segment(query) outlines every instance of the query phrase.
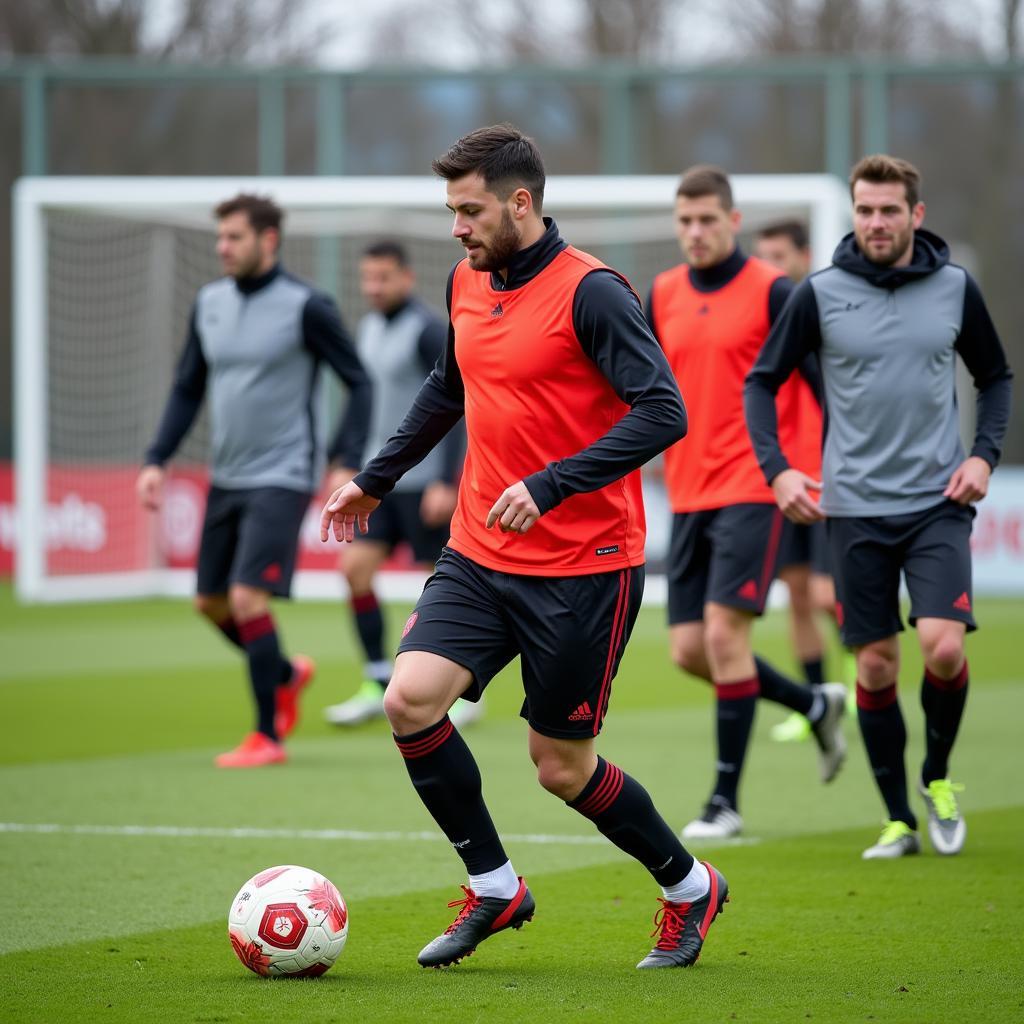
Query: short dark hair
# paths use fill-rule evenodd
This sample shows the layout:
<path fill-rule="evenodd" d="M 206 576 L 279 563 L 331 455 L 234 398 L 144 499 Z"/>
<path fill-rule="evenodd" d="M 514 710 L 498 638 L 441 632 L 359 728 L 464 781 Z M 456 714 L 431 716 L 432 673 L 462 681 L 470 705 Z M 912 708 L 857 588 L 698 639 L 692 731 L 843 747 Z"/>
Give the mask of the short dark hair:
<path fill-rule="evenodd" d="M 258 234 L 270 228 L 280 232 L 285 213 L 270 197 L 247 193 L 240 193 L 222 202 L 215 207 L 214 214 L 218 221 L 237 212 L 245 213 L 250 224 Z"/>
<path fill-rule="evenodd" d="M 504 201 L 516 188 L 526 188 L 530 193 L 538 214 L 542 208 L 546 175 L 541 155 L 534 141 L 513 125 L 507 122 L 480 128 L 462 137 L 444 155 L 432 161 L 432 170 L 440 177 L 452 182 L 471 173 L 480 173 L 488 190 Z"/>
<path fill-rule="evenodd" d="M 733 196 L 730 182 L 727 173 L 717 165 L 701 164 L 690 168 L 683 173 L 676 192 L 677 197 L 697 198 L 709 195 L 717 195 L 724 210 L 731 210 L 733 206 Z"/>
<path fill-rule="evenodd" d="M 856 181 L 863 180 L 876 184 L 893 182 L 904 184 L 908 204 L 911 209 L 919 202 L 921 174 L 915 166 L 906 160 L 886 154 L 872 154 L 861 159 L 851 170 L 849 181 L 851 199 Z"/>
<path fill-rule="evenodd" d="M 368 258 L 391 259 L 400 267 L 404 269 L 410 266 L 409 254 L 405 246 L 399 241 L 391 239 L 380 239 L 370 243 L 363 249 L 362 256 Z"/>
<path fill-rule="evenodd" d="M 770 223 L 759 229 L 757 233 L 757 238 L 774 238 L 784 236 L 789 238 L 797 249 L 804 250 L 809 249 L 809 237 L 807 225 L 802 221 L 794 219 L 786 219 Z"/>

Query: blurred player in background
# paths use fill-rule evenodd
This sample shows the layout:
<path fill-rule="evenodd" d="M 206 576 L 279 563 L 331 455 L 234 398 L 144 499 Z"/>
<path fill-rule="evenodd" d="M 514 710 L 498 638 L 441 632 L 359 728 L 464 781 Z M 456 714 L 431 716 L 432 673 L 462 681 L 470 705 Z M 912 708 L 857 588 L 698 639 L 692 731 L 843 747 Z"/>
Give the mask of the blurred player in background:
<path fill-rule="evenodd" d="M 699 165 L 685 172 L 678 187 L 675 210 L 677 234 L 686 262 L 655 277 L 647 315 L 689 406 L 690 435 L 665 453 L 665 477 L 673 518 L 667 575 L 671 657 L 680 668 L 714 684 L 716 700 L 717 772 L 713 790 L 701 814 L 683 829 L 683 838 L 727 838 L 742 831 L 737 794 L 759 695 L 804 715 L 819 745 L 821 781 L 834 779 L 846 752 L 841 726 L 846 690 L 838 683 L 812 688 L 802 687 L 753 654 L 750 638 L 754 619 L 762 614 L 775 572 L 783 521 L 758 468 L 743 419 L 742 392 L 744 378 L 793 286 L 779 270 L 740 251 L 736 238 L 741 222 L 727 175 L 718 167 Z M 796 442 L 800 425 L 796 420 L 798 380 L 788 383 L 778 401 L 789 447 Z"/>
<path fill-rule="evenodd" d="M 511 864 L 485 804 L 476 760 L 447 715 L 459 695 L 476 699 L 496 673 L 520 655 L 530 753 L 541 784 L 647 869 L 662 889 L 657 945 L 637 966 L 645 969 L 691 965 L 728 893 L 724 877 L 688 854 L 638 781 L 596 754 L 595 745 L 608 707 L 612 682 L 641 603 L 645 532 L 639 467 L 686 432 L 686 415 L 677 387 L 627 282 L 594 258 L 565 244 L 552 220 L 541 216 L 545 171 L 535 144 L 510 125 L 497 125 L 468 134 L 433 165 L 446 182 L 454 236 L 466 250 L 447 283 L 450 324 L 446 348 L 396 435 L 353 481 L 334 494 L 323 511 L 322 528 L 350 540 L 404 473 L 417 464 L 464 415 L 467 423 L 467 456 L 449 543 L 407 624 L 384 701 L 409 776 L 423 802 L 464 863 L 470 879 L 453 924 L 419 953 L 419 964 L 435 968 L 456 962 L 497 931 L 519 927 L 534 915 L 534 898 Z"/>
<path fill-rule="evenodd" d="M 460 426 L 453 430 L 419 465 L 410 469 L 371 520 L 368 534 L 356 534 L 355 543 L 343 547 L 340 561 L 349 589 L 352 618 L 364 656 L 364 683 L 347 701 L 325 708 L 325 718 L 334 725 L 350 726 L 384 716 L 383 696 L 392 671 L 392 660 L 386 653 L 384 617 L 373 585 L 378 570 L 399 543 L 408 542 L 419 569 L 431 573 L 447 539 L 457 496 L 456 483 L 464 453 L 464 432 Z M 371 310 L 359 323 L 356 334 L 357 352 L 373 384 L 375 400 L 366 450 L 370 455 L 382 449 L 397 428 L 444 349 L 447 333 L 445 323 L 414 294 L 416 279 L 404 246 L 392 240 L 378 240 L 364 250 L 360 264 L 360 290 Z M 458 701 L 450 717 L 461 727 L 479 717 L 481 702 Z M 329 489 L 333 492 L 350 480 L 354 472 L 338 468 L 329 475 Z"/>
<path fill-rule="evenodd" d="M 968 692 L 965 634 L 973 629 L 970 537 L 975 503 L 985 497 L 991 472 L 998 461 L 1011 406 L 1011 373 L 978 286 L 963 269 L 951 263 L 947 243 L 921 226 L 925 215 L 918 170 L 902 159 L 877 154 L 862 159 L 850 174 L 854 231 L 840 242 L 829 268 L 801 283 L 785 308 L 746 382 L 746 413 L 758 460 L 781 508 L 793 522 L 812 523 L 826 516 L 843 639 L 856 650 L 858 719 L 870 765 L 889 816 L 878 841 L 862 853 L 865 859 L 900 857 L 918 852 L 917 819 L 909 805 L 904 756 L 907 733 L 897 697 L 900 631 L 899 584 L 902 571 L 910 596 L 910 623 L 916 627 L 925 665 L 920 694 L 925 716 L 926 756 L 916 783 L 927 807 L 929 836 L 937 853 L 954 854 L 961 850 L 967 830 L 947 771 Z M 789 463 L 779 445 L 774 395 L 793 370 L 812 352 L 820 358 L 828 412 L 821 506 L 808 493 L 819 485 Z M 962 358 L 978 391 L 978 413 L 972 452 L 966 459 L 960 440 L 955 385 L 956 354 Z"/>
<path fill-rule="evenodd" d="M 215 758 L 219 767 L 255 767 L 287 760 L 281 740 L 296 724 L 299 695 L 312 678 L 314 665 L 306 656 L 284 657 L 270 609 L 270 598 L 289 596 L 301 524 L 325 467 L 316 413 L 320 362 L 326 362 L 351 391 L 348 409 L 329 454 L 333 461 L 355 472 L 364 446 L 372 407 L 372 387 L 331 298 L 289 274 L 278 261 L 283 211 L 269 198 L 243 193 L 217 206 L 216 252 L 226 276 L 201 288 L 193 307 L 188 334 L 169 399 L 136 485 L 141 504 L 154 511 L 161 507 L 166 462 L 174 455 L 208 395 L 211 423 L 211 480 L 198 558 L 196 607 L 246 656 L 256 711 L 256 727 L 238 747 Z"/>
<path fill-rule="evenodd" d="M 816 618 L 819 613 L 834 615 L 834 589 L 828 565 L 824 524 L 794 524 L 787 521 L 783 528 L 777 575 L 788 589 L 791 642 L 807 683 L 818 687 L 825 682 L 825 640 Z M 807 227 L 802 221 L 791 219 L 768 224 L 757 232 L 754 255 L 780 270 L 796 285 L 809 274 L 811 256 Z M 805 380 L 797 375 L 797 449 L 792 453 L 796 463 L 816 479 L 820 479 L 822 432 L 822 414 L 819 400 Z M 802 740 L 810 736 L 810 726 L 805 716 L 795 712 L 771 729 L 772 738 L 781 742 Z"/>

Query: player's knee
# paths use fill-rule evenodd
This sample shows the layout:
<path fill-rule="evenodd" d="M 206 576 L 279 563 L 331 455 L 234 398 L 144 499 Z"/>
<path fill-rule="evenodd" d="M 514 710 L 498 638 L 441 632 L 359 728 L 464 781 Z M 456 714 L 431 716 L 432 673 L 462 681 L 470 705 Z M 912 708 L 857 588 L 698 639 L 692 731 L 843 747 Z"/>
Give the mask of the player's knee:
<path fill-rule="evenodd" d="M 705 642 L 707 655 L 713 665 L 734 658 L 745 650 L 746 632 L 738 626 L 731 618 L 723 616 L 709 618 L 705 631 Z"/>
<path fill-rule="evenodd" d="M 403 684 L 403 680 L 398 677 L 393 677 L 384 693 L 384 711 L 394 733 L 399 736 L 409 735 L 421 731 L 438 722 L 444 717 L 447 710 L 439 700 L 428 699 Z"/>
<path fill-rule="evenodd" d="M 898 669 L 898 660 L 887 647 L 869 645 L 860 649 L 857 654 L 857 661 L 858 681 L 864 686 L 870 689 L 876 689 L 883 688 L 895 682 Z"/>
<path fill-rule="evenodd" d="M 267 612 L 269 605 L 269 599 L 266 593 L 247 586 L 236 585 L 230 588 L 228 599 L 231 613 L 237 622 L 247 622 Z"/>
<path fill-rule="evenodd" d="M 563 800 L 572 800 L 586 785 L 588 778 L 579 765 L 556 756 L 541 754 L 535 758 L 538 781 L 545 790 Z"/>
<path fill-rule="evenodd" d="M 702 677 L 706 675 L 706 658 L 702 638 L 673 638 L 670 647 L 670 655 L 673 662 L 677 667 L 691 674 Z"/>
<path fill-rule="evenodd" d="M 924 654 L 925 663 L 931 672 L 943 679 L 951 679 L 959 672 L 964 660 L 964 648 L 962 636 L 957 632 L 949 631 L 940 634 L 931 640 L 925 649 Z"/>

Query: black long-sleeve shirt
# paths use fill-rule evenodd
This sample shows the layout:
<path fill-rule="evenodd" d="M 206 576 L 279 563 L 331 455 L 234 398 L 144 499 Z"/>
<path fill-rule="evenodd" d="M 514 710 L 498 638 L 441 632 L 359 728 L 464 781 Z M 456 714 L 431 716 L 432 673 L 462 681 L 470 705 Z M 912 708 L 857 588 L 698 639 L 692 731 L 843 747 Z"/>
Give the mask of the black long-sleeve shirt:
<path fill-rule="evenodd" d="M 573 326 L 581 347 L 630 410 L 601 437 L 576 454 L 549 465 L 527 477 L 525 483 L 542 514 L 548 512 L 571 495 L 597 490 L 634 470 L 685 434 L 687 414 L 667 363 L 648 326 L 638 299 L 621 277 L 609 270 L 596 270 L 583 277 L 572 300 Z M 354 481 L 369 495 L 382 498 L 408 468 L 414 465 L 464 416 L 464 387 L 456 356 L 454 331 L 450 322 L 446 347 L 396 434 Z M 507 277 L 492 273 L 491 285 L 498 291 L 517 290 L 537 275 L 566 247 L 553 221 L 545 218 L 546 232 L 539 241 L 515 254 L 507 269 Z M 447 304 L 451 311 L 452 274 L 447 286 Z"/>

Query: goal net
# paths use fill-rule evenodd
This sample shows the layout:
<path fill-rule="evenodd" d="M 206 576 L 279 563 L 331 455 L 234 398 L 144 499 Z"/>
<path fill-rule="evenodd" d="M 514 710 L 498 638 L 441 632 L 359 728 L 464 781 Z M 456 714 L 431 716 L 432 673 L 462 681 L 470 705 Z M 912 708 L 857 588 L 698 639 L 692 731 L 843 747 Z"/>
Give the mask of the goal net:
<path fill-rule="evenodd" d="M 358 261 L 366 244 L 381 237 L 399 238 L 408 248 L 424 299 L 443 312 L 446 277 L 461 251 L 451 237 L 443 182 L 428 178 L 26 178 L 15 186 L 15 358 L 17 539 L 16 576 L 18 597 L 27 601 L 88 600 L 190 593 L 205 495 L 207 439 L 206 413 L 202 414 L 172 463 L 163 512 L 154 516 L 141 509 L 133 491 L 140 458 L 155 429 L 171 385 L 196 290 L 221 274 L 213 249 L 212 207 L 240 190 L 270 194 L 286 211 L 282 259 L 286 266 L 334 294 L 351 331 L 364 309 L 358 293 Z M 644 298 L 655 274 L 679 261 L 671 210 L 677 181 L 674 176 L 549 177 L 544 212 L 554 216 L 564 237 L 623 272 Z M 847 196 L 841 182 L 827 175 L 736 176 L 732 180 L 747 237 L 770 220 L 793 216 L 808 222 L 815 262 L 823 266 L 846 227 Z M 295 592 L 300 596 L 342 596 L 336 548 L 319 543 L 314 502 L 304 528 Z M 669 516 L 654 475 L 648 480 L 650 549 L 654 562 L 664 551 Z M 398 571 L 381 579 L 384 597 L 415 597 L 420 579 Z M 340 393 L 327 387 L 322 398 L 327 412 L 337 412 Z M 649 595 L 657 600 L 659 584 L 653 579 Z"/>

